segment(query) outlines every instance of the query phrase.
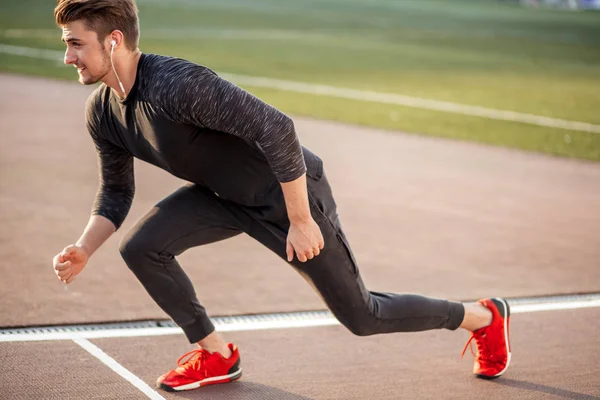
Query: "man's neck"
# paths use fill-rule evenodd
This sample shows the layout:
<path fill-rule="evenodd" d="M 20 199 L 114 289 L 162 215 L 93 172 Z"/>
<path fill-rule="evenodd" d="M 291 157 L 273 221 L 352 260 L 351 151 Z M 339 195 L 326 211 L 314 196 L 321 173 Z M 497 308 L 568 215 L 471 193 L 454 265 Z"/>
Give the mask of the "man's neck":
<path fill-rule="evenodd" d="M 137 68 L 142 52 L 138 49 L 118 57 L 113 54 L 113 64 L 119 79 L 116 77 L 111 65 L 111 69 L 104 79 L 101 81 L 113 89 L 120 99 L 124 99 L 131 90 L 136 80 Z M 119 80 L 122 84 L 125 91 L 124 93 L 122 89 Z"/>

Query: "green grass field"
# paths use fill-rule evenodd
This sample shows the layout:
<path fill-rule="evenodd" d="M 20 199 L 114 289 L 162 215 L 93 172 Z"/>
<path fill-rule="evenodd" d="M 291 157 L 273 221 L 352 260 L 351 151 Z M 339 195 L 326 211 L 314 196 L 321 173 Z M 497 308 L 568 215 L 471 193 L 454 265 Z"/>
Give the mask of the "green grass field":
<path fill-rule="evenodd" d="M 217 71 L 400 94 L 585 122 L 600 124 L 600 13 L 529 9 L 490 0 L 411 1 L 365 0 L 139 0 L 142 37 L 140 46 L 143 51 L 183 57 L 208 66 Z M 600 135 L 412 108 L 244 86 L 247 90 L 288 113 L 444 137 L 455 138 L 600 161 Z M 54 26 L 52 12 L 55 2 L 44 0 L 4 0 L 0 23 L 0 43 L 39 48 L 63 50 L 59 29 Z M 71 79 L 77 79 L 74 69 L 53 62 L 3 54 L 0 59 L 0 70 Z"/>

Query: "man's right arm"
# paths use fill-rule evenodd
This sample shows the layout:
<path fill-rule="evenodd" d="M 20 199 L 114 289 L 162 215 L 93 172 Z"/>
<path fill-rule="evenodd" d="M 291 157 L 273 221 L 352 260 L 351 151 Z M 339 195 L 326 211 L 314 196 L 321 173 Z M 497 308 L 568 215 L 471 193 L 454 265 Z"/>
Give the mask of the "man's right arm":
<path fill-rule="evenodd" d="M 89 257 L 121 226 L 130 209 L 134 195 L 135 189 L 133 165 L 133 156 L 123 149 L 96 135 L 95 130 L 90 129 L 97 151 L 99 174 L 99 186 L 94 203 L 91 216 L 88 223 L 76 244 L 84 249 Z"/>
<path fill-rule="evenodd" d="M 86 105 L 86 122 L 97 151 L 99 172 L 99 186 L 92 210 L 92 214 L 84 231 L 76 243 L 66 247 L 54 257 L 53 264 L 55 272 L 60 280 L 69 284 L 85 266 L 90 256 L 120 227 L 128 213 L 132 203 L 135 190 L 133 164 L 133 156 L 126 150 L 114 144 L 105 137 L 100 126 L 101 102 L 96 101 L 97 97 L 91 95 Z"/>
<path fill-rule="evenodd" d="M 96 243 L 102 236 L 97 236 L 102 233 L 106 234 L 110 230 L 108 222 L 112 222 L 114 231 L 118 230 L 128 214 L 133 200 L 135 189 L 133 162 L 133 156 L 128 150 L 116 144 L 108 126 L 106 119 L 104 100 L 108 92 L 104 90 L 96 90 L 88 99 L 86 103 L 86 123 L 88 131 L 94 143 L 97 154 L 97 161 L 99 173 L 99 184 L 92 210 L 92 216 L 85 230 L 78 243 L 91 241 L 90 245 Z M 94 251 L 104 241 L 107 237 L 95 246 Z M 104 217 L 105 221 L 98 217 Z"/>

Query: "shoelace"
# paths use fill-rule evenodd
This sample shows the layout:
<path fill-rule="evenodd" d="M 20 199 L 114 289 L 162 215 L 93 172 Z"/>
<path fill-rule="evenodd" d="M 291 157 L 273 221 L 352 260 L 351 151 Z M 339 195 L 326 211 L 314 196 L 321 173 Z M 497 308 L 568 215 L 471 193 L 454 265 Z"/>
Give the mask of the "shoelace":
<path fill-rule="evenodd" d="M 182 367 L 187 370 L 192 369 L 199 372 L 204 362 L 212 354 L 202 349 L 196 349 L 184 354 L 179 358 L 177 362 L 178 366 Z"/>
<path fill-rule="evenodd" d="M 479 356 L 479 360 L 488 361 L 493 361 L 493 354 L 490 350 L 486 338 L 487 336 L 485 332 L 477 333 L 471 331 L 471 336 L 465 345 L 461 354 L 461 359 L 463 359 L 468 346 L 470 350 L 474 357 L 477 357 L 477 354 L 473 351 L 472 344 L 473 338 L 475 341 Z"/>

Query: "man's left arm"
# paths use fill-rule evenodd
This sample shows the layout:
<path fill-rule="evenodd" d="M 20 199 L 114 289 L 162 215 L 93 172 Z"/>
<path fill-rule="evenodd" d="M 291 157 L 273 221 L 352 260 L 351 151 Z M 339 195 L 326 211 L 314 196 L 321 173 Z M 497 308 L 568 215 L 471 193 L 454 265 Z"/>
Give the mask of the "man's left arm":
<path fill-rule="evenodd" d="M 286 245 L 286 252 L 288 261 L 291 262 L 295 251 L 299 261 L 304 262 L 319 255 L 324 246 L 324 240 L 320 229 L 310 214 L 310 210 L 308 199 L 306 175 L 304 174 L 295 180 L 281 184 L 285 199 L 288 216 L 290 224 Z"/>
<path fill-rule="evenodd" d="M 320 229 L 310 214 L 306 182 L 306 168 L 301 148 L 293 122 L 288 116 L 242 89 L 218 76 L 209 69 L 190 63 L 178 65 L 178 74 L 169 74 L 164 77 L 173 80 L 161 86 L 163 90 L 158 96 L 169 109 L 169 114 L 177 121 L 205 127 L 237 136 L 259 144 L 283 190 L 290 226 L 286 248 L 289 262 L 293 259 L 293 253 L 295 249 L 299 261 L 303 262 L 318 255 L 324 244 Z"/>

